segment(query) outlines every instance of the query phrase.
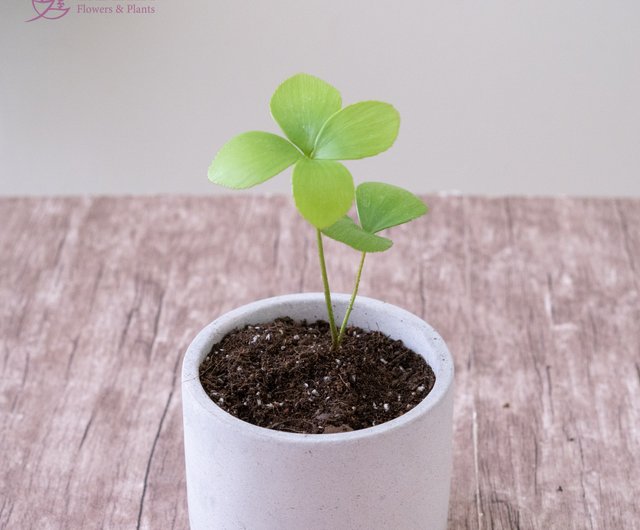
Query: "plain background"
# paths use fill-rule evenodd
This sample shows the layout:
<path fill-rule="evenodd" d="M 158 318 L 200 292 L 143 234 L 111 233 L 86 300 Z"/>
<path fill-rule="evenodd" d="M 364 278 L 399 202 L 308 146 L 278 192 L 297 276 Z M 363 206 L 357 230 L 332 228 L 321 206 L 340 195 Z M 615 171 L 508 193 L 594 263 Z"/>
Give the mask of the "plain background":
<path fill-rule="evenodd" d="M 137 5 L 154 5 L 156 15 L 78 15 L 77 5 L 116 5 L 110 0 L 67 0 L 73 12 L 59 20 L 24 21 L 34 15 L 30 0 L 3 0 L 0 10 L 0 195 L 45 194 L 220 193 L 206 178 L 206 170 L 217 149 L 234 134 L 257 129 L 278 132 L 268 112 L 268 100 L 279 82 L 300 71 L 316 74 L 341 90 L 346 103 L 375 98 L 393 103 L 401 112 L 402 124 L 396 146 L 380 156 L 347 164 L 357 180 L 384 180 L 420 192 L 451 190 L 477 194 L 550 194 L 640 196 L 640 1 L 625 1 L 409 1 L 388 2 L 272 0 L 268 1 L 138 0 Z M 288 191 L 290 178 L 283 174 L 258 189 L 265 191 Z"/>

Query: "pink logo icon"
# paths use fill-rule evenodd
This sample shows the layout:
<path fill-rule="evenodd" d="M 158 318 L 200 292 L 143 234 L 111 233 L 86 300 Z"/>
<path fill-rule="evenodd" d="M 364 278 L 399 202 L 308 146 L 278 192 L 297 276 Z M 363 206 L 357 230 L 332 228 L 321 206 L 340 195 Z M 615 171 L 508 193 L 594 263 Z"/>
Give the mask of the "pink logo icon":
<path fill-rule="evenodd" d="M 66 15 L 70 9 L 64 5 L 64 0 L 32 0 L 32 4 L 37 16 L 25 22 L 29 22 L 43 18 L 46 19 L 53 20 L 58 19 Z"/>

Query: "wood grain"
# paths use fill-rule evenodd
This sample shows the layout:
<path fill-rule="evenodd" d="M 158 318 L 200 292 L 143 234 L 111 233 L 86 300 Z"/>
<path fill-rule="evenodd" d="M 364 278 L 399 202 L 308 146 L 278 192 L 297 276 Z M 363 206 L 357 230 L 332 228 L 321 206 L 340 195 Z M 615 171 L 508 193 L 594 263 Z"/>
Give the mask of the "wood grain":
<path fill-rule="evenodd" d="M 255 299 L 291 292 L 321 289 L 312 231 L 300 222 L 288 198 L 239 195 L 215 198 L 163 197 L 137 198 L 0 199 L 0 529 L 187 528 L 178 365 L 189 341 L 204 324 L 231 308 Z M 418 221 L 389 231 L 396 244 L 389 253 L 367 257 L 360 293 L 398 304 L 426 318 L 442 333 L 456 359 L 455 458 L 449 525 L 454 529 L 640 529 L 640 263 L 640 200 L 427 197 L 433 213 Z M 358 255 L 330 242 L 326 246 L 332 290 L 350 290 Z"/>

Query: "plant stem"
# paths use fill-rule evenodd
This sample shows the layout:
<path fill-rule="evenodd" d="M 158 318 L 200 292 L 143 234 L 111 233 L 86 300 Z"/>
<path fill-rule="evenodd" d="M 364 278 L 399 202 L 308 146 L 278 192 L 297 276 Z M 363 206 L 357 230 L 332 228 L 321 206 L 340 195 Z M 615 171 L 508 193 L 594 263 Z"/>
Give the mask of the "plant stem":
<path fill-rule="evenodd" d="M 317 228 L 317 244 L 323 283 L 325 300 L 326 304 L 332 340 L 332 349 L 336 349 L 339 343 L 338 338 L 338 333 L 333 312 L 330 290 L 326 268 L 322 238 L 322 232 Z"/>
<path fill-rule="evenodd" d="M 366 252 L 362 252 L 362 256 L 360 262 L 356 277 L 355 285 L 350 301 L 341 326 L 337 341 L 339 345 L 345 333 L 349 318 L 352 311 L 357 294 L 359 286 L 362 271 L 366 255 Z"/>

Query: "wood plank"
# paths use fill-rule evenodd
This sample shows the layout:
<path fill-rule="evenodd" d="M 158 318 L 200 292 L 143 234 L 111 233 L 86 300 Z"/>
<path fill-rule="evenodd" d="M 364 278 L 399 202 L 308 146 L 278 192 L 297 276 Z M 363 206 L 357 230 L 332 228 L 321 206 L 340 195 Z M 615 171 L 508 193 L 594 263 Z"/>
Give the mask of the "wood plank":
<path fill-rule="evenodd" d="M 187 528 L 178 364 L 188 343 L 203 325 L 231 308 L 259 298 L 295 291 L 317 291 L 321 287 L 312 231 L 299 218 L 288 198 L 235 195 L 228 197 L 186 197 L 26 199 L 0 199 L 0 356 L 0 528 Z M 520 198 L 429 197 L 432 213 L 413 224 L 392 229 L 393 250 L 367 259 L 360 293 L 393 302 L 423 316 L 439 330 L 455 355 L 457 374 L 450 528 L 635 528 L 640 520 L 638 472 L 640 461 L 640 200 Z M 359 256 L 330 241 L 326 246 L 333 291 L 349 291 Z"/>
<path fill-rule="evenodd" d="M 629 469 L 640 469 L 637 414 L 640 397 L 632 369 L 638 346 L 637 325 L 640 305 L 634 279 L 621 256 L 622 244 L 621 229 L 612 201 L 588 200 L 508 199 L 498 208 L 488 208 L 485 200 L 470 201 L 471 254 L 473 262 L 472 337 L 479 356 L 473 379 L 479 477 L 479 527 L 493 528 L 626 528 L 639 514 Z"/>

